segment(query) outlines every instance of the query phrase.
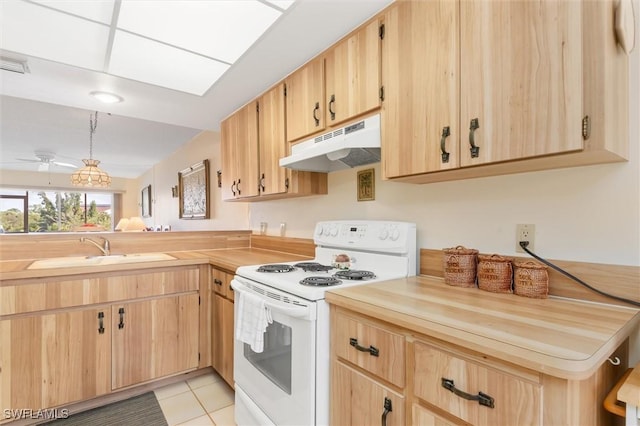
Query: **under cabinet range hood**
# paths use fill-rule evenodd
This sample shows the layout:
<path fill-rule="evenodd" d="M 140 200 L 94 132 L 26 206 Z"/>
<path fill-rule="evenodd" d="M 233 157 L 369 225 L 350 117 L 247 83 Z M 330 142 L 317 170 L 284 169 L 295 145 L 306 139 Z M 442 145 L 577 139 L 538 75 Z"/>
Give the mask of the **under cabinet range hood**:
<path fill-rule="evenodd" d="M 380 161 L 381 132 L 380 125 L 380 115 L 378 114 L 362 120 L 293 145 L 291 149 L 291 156 L 279 159 L 280 166 L 296 170 L 319 172 L 330 172 L 378 162 Z"/>

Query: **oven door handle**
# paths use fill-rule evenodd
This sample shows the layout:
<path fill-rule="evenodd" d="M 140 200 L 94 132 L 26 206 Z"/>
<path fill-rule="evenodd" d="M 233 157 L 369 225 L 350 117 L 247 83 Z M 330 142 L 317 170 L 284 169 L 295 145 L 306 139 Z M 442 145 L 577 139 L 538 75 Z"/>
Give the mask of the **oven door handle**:
<path fill-rule="evenodd" d="M 286 306 L 281 303 L 275 303 L 270 300 L 262 295 L 258 293 L 253 292 L 242 285 L 242 284 L 235 280 L 231 280 L 231 287 L 238 293 L 251 293 L 259 296 L 264 299 L 266 307 L 270 308 L 272 312 L 276 312 L 281 313 L 287 316 L 297 318 L 307 318 L 309 315 L 309 307 Z"/>

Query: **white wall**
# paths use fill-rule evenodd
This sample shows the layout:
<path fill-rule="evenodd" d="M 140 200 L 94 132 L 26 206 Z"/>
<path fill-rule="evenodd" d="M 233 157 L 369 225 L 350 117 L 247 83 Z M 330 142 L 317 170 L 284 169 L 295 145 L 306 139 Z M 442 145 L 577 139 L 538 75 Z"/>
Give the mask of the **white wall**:
<path fill-rule="evenodd" d="M 125 216 L 140 215 L 141 189 L 151 183 L 152 189 L 152 217 L 143 219 L 148 226 L 171 226 L 171 230 L 221 230 L 230 229 L 235 230 L 248 229 L 248 203 L 232 203 L 222 202 L 221 191 L 217 186 L 217 176 L 216 171 L 221 169 L 219 133 L 206 131 L 201 133 L 166 159 L 156 165 L 135 181 L 137 188 L 132 191 L 136 194 L 135 205 L 125 205 Z M 179 198 L 173 198 L 171 188 L 178 184 L 178 172 L 205 159 L 210 161 L 210 219 L 202 220 L 193 220 L 179 219 Z"/>

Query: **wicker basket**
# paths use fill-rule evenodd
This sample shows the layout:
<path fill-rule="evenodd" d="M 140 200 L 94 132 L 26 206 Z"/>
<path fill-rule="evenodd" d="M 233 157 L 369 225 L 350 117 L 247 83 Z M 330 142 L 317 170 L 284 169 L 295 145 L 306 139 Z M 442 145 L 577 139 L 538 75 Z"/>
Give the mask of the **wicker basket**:
<path fill-rule="evenodd" d="M 492 255 L 479 255 L 478 269 L 477 273 L 478 281 L 478 287 L 483 290 L 499 293 L 512 293 L 512 284 L 513 274 L 511 258 L 502 257 L 496 254 Z"/>
<path fill-rule="evenodd" d="M 534 298 L 546 298 L 548 294 L 548 288 L 549 280 L 546 266 L 532 261 L 528 261 L 515 264 L 514 279 L 514 292 L 516 295 Z"/>
<path fill-rule="evenodd" d="M 443 249 L 443 266 L 445 283 L 449 285 L 461 287 L 476 287 L 476 276 L 477 258 L 478 250 L 472 249 L 468 249 L 462 246 Z"/>

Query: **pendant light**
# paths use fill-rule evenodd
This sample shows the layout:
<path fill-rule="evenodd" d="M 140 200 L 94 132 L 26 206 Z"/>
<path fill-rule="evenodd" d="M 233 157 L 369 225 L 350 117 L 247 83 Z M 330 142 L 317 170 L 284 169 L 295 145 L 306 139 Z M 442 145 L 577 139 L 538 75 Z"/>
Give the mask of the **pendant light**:
<path fill-rule="evenodd" d="M 96 111 L 95 116 L 90 115 L 90 140 L 89 159 L 84 159 L 82 160 L 85 166 L 78 169 L 71 175 L 71 181 L 74 186 L 93 187 L 109 187 L 111 182 L 111 177 L 105 172 L 98 168 L 99 160 L 94 160 L 92 156 L 92 144 L 93 135 L 97 126 L 97 122 L 98 112 Z"/>

